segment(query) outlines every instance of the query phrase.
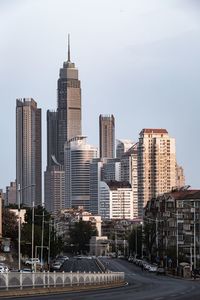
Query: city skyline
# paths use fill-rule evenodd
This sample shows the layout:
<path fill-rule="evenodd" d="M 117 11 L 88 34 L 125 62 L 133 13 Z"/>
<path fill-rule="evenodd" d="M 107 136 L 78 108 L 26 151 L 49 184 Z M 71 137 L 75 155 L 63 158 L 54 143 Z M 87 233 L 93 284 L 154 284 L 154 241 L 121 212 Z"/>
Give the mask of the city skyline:
<path fill-rule="evenodd" d="M 42 139 L 43 157 L 43 172 L 46 165 L 46 109 L 56 109 L 56 82 L 60 65 L 67 57 L 67 33 L 71 32 L 72 61 L 75 61 L 81 77 L 83 96 L 83 134 L 88 136 L 90 144 L 98 145 L 98 114 L 114 114 L 116 122 L 116 139 L 131 139 L 137 142 L 141 128 L 166 128 L 171 136 L 176 138 L 177 158 L 178 163 L 185 169 L 186 183 L 196 188 L 199 184 L 198 171 L 200 163 L 198 157 L 200 145 L 198 138 L 199 126 L 198 122 L 199 96 L 197 71 L 200 63 L 196 60 L 200 44 L 196 39 L 199 29 L 199 22 L 197 18 L 198 8 L 195 13 L 193 6 L 187 6 L 187 0 L 181 5 L 179 0 L 173 5 L 171 0 L 167 4 L 160 4 L 154 0 L 151 7 L 142 0 L 140 5 L 130 1 L 117 1 L 112 7 L 108 5 L 105 14 L 105 19 L 107 26 L 109 13 L 113 21 L 112 30 L 116 24 L 123 26 L 118 35 L 116 30 L 112 41 L 110 29 L 107 34 L 103 25 L 101 31 L 99 18 L 92 31 L 86 31 L 85 35 L 70 23 L 65 23 L 66 28 L 58 33 L 57 26 L 46 17 L 45 21 L 47 25 L 55 26 L 52 36 L 55 46 L 50 39 L 49 30 L 44 26 L 40 35 L 37 27 L 30 31 L 30 38 L 35 44 L 33 52 L 28 42 L 22 45 L 22 41 L 27 35 L 26 30 L 17 30 L 16 36 L 11 36 L 13 25 L 20 29 L 24 20 L 16 24 L 19 16 L 26 18 L 36 15 L 40 25 L 44 6 L 37 1 L 30 1 L 28 5 L 23 1 L 16 1 L 17 6 L 9 1 L 2 2 L 1 21 L 5 26 L 8 19 L 11 23 L 11 27 L 2 29 L 5 43 L 1 48 L 2 69 L 0 75 L 2 87 L 1 92 L 3 115 L 0 122 L 1 138 L 5 141 L 1 150 L 1 158 L 0 167 L 5 171 L 0 176 L 0 184 L 2 189 L 15 179 L 15 124 L 14 119 L 16 98 L 32 97 L 43 110 L 43 135 Z M 164 13 L 165 7 L 167 16 L 171 16 L 174 29 L 165 27 L 167 19 L 160 20 L 162 31 L 156 30 L 153 21 L 153 16 Z M 146 25 L 138 30 L 133 24 L 144 20 L 144 13 L 147 19 Z M 95 27 L 100 30 L 96 46 L 93 42 L 93 34 Z M 133 13 L 133 8 L 138 9 L 133 22 L 128 9 Z M 87 20 L 89 25 L 98 12 L 93 5 L 94 15 Z M 151 26 L 150 37 L 146 37 L 148 20 Z M 50 12 L 53 16 L 53 8 L 57 5 L 50 2 Z M 102 11 L 105 6 L 105 2 L 96 6 Z M 15 79 L 15 83 L 9 80 L 11 71 Z M 125 30 L 130 22 L 130 37 Z M 173 10 L 179 13 L 177 19 L 173 18 Z M 103 41 L 102 45 L 97 52 L 98 44 Z M 111 50 L 117 46 L 115 55 Z M 57 6 L 55 12 L 62 13 Z M 193 152 L 191 161 L 191 144 Z M 38 8 L 42 11 L 37 15 Z M 86 1 L 86 6 L 92 1 Z M 72 11 L 76 8 L 72 5 Z M 153 11 L 157 7 L 158 12 Z"/>

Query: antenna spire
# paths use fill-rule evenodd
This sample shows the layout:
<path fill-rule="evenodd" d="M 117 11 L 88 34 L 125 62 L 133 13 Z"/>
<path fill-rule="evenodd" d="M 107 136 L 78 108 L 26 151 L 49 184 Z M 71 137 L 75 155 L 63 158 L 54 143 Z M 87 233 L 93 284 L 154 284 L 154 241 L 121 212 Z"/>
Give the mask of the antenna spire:
<path fill-rule="evenodd" d="M 68 34 L 68 62 L 70 62 L 70 34 Z"/>

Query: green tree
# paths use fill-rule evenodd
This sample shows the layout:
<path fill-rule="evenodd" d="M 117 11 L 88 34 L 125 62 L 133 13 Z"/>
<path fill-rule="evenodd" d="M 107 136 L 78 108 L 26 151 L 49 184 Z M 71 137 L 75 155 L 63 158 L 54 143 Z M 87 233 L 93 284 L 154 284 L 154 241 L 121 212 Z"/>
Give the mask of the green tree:
<path fill-rule="evenodd" d="M 12 239 L 13 241 L 17 241 L 16 240 L 18 236 L 18 226 L 17 217 L 14 212 L 12 212 L 7 208 L 3 208 L 2 213 L 2 231 L 3 237 L 7 237 Z"/>
<path fill-rule="evenodd" d="M 135 225 L 133 229 L 129 235 L 128 237 L 129 251 L 131 255 L 136 255 L 141 256 L 142 254 L 142 226 L 140 225 Z"/>
<path fill-rule="evenodd" d="M 34 213 L 34 252 L 36 249 L 36 245 L 41 250 L 40 246 L 42 241 L 42 233 L 43 213 L 44 215 L 44 232 L 43 244 L 44 248 L 43 251 L 44 259 L 47 260 L 49 243 L 49 234 L 50 236 L 50 256 L 53 257 L 60 253 L 63 248 L 63 243 L 61 238 L 56 236 L 56 233 L 53 228 L 48 225 L 51 219 L 51 216 L 43 207 L 39 206 L 35 208 Z M 32 208 L 26 208 L 25 222 L 22 226 L 21 241 L 21 249 L 22 255 L 26 255 L 31 257 L 32 253 Z M 37 256 L 39 256 L 40 251 L 38 251 Z M 50 228 L 50 233 L 49 231 Z"/>
<path fill-rule="evenodd" d="M 70 230 L 70 243 L 75 246 L 74 247 L 75 252 L 80 253 L 85 253 L 89 251 L 89 242 L 91 237 L 96 235 L 97 233 L 97 232 L 96 228 L 93 227 L 90 222 L 86 222 L 81 220 L 82 221 L 77 222 Z"/>

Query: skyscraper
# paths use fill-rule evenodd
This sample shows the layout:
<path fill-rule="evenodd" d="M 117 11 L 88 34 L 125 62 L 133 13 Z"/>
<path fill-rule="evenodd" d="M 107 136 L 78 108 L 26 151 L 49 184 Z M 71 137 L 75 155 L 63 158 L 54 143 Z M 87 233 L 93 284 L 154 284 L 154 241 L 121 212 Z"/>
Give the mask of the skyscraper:
<path fill-rule="evenodd" d="M 136 143 L 121 156 L 121 181 L 129 182 L 131 185 L 133 193 L 133 217 L 138 217 L 138 176 L 137 171 L 138 151 L 138 143 Z"/>
<path fill-rule="evenodd" d="M 66 197 L 63 191 L 65 179 L 64 164 L 64 148 L 65 142 L 78 135 L 81 135 L 81 85 L 78 76 L 78 71 L 75 67 L 75 64 L 71 62 L 70 55 L 70 41 L 68 36 L 68 57 L 67 61 L 63 63 L 63 67 L 60 69 L 60 73 L 57 85 L 57 111 L 47 111 L 47 168 L 45 174 L 45 205 L 47 209 L 55 212 L 57 210 L 65 207 L 65 202 L 62 200 Z"/>
<path fill-rule="evenodd" d="M 143 208 L 146 205 L 147 201 L 158 196 L 160 194 L 171 191 L 171 190 L 176 184 L 176 159 L 175 140 L 174 138 L 170 138 L 166 129 L 143 129 L 140 133 L 138 148 L 138 201 L 139 215 L 142 216 Z"/>
<path fill-rule="evenodd" d="M 28 206 L 32 206 L 33 200 L 37 206 L 42 204 L 41 185 L 41 109 L 37 107 L 37 103 L 31 98 L 25 98 L 23 99 L 17 99 L 16 102 L 16 178 L 17 186 L 20 185 L 20 189 L 21 203 L 22 203 Z"/>
<path fill-rule="evenodd" d="M 100 115 L 99 118 L 99 142 L 100 154 L 100 158 L 114 158 L 115 156 L 115 120 L 113 115 Z"/>
<path fill-rule="evenodd" d="M 57 112 L 48 110 L 47 113 L 47 169 L 50 169 L 53 164 L 54 166 L 54 160 L 53 162 L 52 157 L 53 155 L 56 159 L 58 156 L 57 142 L 58 136 L 58 128 L 57 123 L 58 125 L 57 118 Z"/>
<path fill-rule="evenodd" d="M 97 157 L 97 148 L 94 147 L 86 143 L 86 137 L 80 136 L 71 139 L 71 140 L 65 143 L 65 186 L 66 190 L 65 194 L 66 200 L 66 207 L 69 208 L 73 207 L 77 208 L 79 206 L 83 206 L 85 210 L 90 210 L 90 163 L 93 159 Z"/>
<path fill-rule="evenodd" d="M 63 68 L 60 69 L 60 75 L 57 84 L 57 106 L 58 130 L 57 143 L 58 147 L 56 160 L 61 164 L 64 165 L 64 146 L 65 142 L 76 136 L 80 136 L 81 134 L 81 84 L 78 78 L 78 69 L 75 68 L 75 64 L 71 62 L 70 57 L 70 42 L 68 37 L 68 61 L 63 63 Z"/>

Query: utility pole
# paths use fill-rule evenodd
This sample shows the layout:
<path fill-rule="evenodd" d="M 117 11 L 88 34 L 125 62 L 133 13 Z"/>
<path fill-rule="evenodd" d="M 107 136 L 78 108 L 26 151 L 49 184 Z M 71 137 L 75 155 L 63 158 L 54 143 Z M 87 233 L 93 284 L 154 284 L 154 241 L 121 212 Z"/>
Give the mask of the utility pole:
<path fill-rule="evenodd" d="M 43 251 L 44 237 L 44 207 L 43 207 L 42 222 L 42 229 L 41 244 L 41 268 L 43 268 Z"/>
<path fill-rule="evenodd" d="M 17 189 L 18 211 L 18 269 L 21 270 L 21 221 L 20 208 L 21 204 L 20 201 L 21 203 L 20 194 L 21 190 L 20 189 L 20 185 L 19 183 Z"/>
<path fill-rule="evenodd" d="M 156 216 L 156 245 L 157 257 L 158 259 L 158 219 Z"/>
<path fill-rule="evenodd" d="M 193 210 L 194 214 L 194 269 L 196 269 L 196 204 L 194 199 L 194 212 Z"/>

